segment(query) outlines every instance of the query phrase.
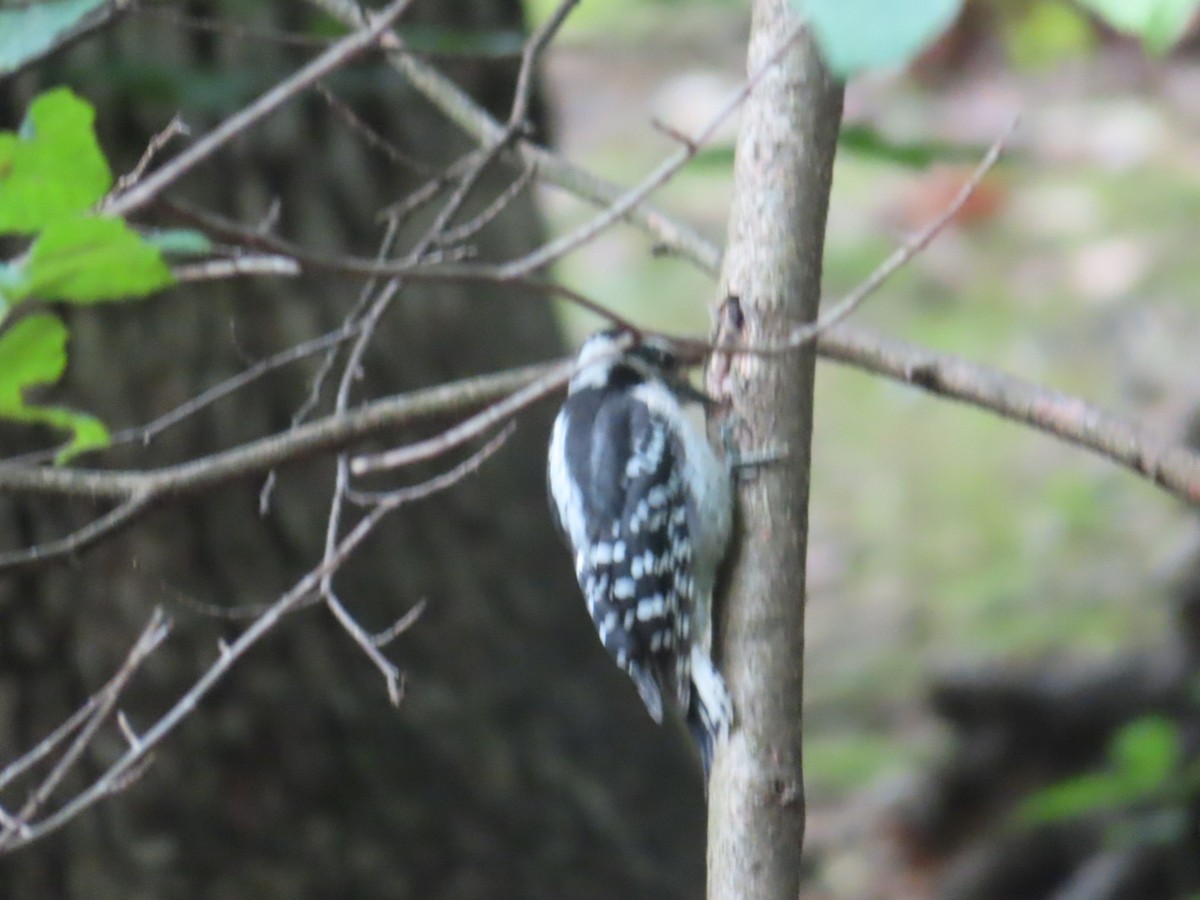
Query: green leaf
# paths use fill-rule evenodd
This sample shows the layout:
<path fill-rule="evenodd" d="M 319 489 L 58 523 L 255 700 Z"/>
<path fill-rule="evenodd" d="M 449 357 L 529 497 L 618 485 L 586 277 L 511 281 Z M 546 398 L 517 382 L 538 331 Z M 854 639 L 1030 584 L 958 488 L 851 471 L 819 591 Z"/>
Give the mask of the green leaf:
<path fill-rule="evenodd" d="M 1076 7 L 1052 0 L 1042 0 L 1029 7 L 1018 6 L 1013 14 L 1002 19 L 1004 42 L 1010 58 L 1018 68 L 1031 70 L 1056 64 L 1066 59 L 1077 58 L 1092 50 L 1096 43 L 1095 29 L 1088 15 Z"/>
<path fill-rule="evenodd" d="M 120 218 L 82 217 L 51 223 L 36 237 L 23 268 L 26 284 L 26 295 L 48 300 L 61 300 L 79 303 L 126 299 L 142 296 L 172 284 L 174 280 L 158 249 L 144 240 Z"/>
<path fill-rule="evenodd" d="M 905 142 L 894 141 L 870 126 L 862 125 L 850 125 L 842 128 L 838 139 L 839 149 L 853 152 L 868 158 L 912 168 L 925 168 L 937 162 L 958 163 L 975 163 L 985 154 L 986 148 L 937 141 Z"/>
<path fill-rule="evenodd" d="M 1183 34 L 1192 17 L 1200 6 L 1200 0 L 1081 0 L 1081 4 L 1090 9 L 1109 23 L 1115 29 L 1139 36 L 1150 50 L 1156 53 L 1164 53 L 1172 47 Z"/>
<path fill-rule="evenodd" d="M 1163 716 L 1146 716 L 1131 722 L 1120 730 L 1111 743 L 1110 756 L 1114 766 L 1132 786 L 1141 792 L 1148 793 L 1161 787 L 1175 772 L 1182 756 L 1181 739 L 1178 724 Z"/>
<path fill-rule="evenodd" d="M 62 322 L 50 314 L 39 314 L 26 317 L 0 336 L 0 411 L 22 406 L 21 391 L 28 387 L 56 382 L 65 368 L 67 332 Z"/>
<path fill-rule="evenodd" d="M 1133 799 L 1125 782 L 1107 773 L 1089 773 L 1060 781 L 1030 795 L 1018 807 L 1016 813 L 1019 820 L 1028 825 L 1057 822 L 1076 818 L 1095 812 L 1120 807 Z"/>
<path fill-rule="evenodd" d="M 65 88 L 59 88 L 42 94 L 33 101 L 18 134 L 0 131 L 0 232 L 32 233 L 56 220 L 87 210 L 104 196 L 112 182 L 111 172 L 93 131 L 94 111 L 90 105 Z"/>
<path fill-rule="evenodd" d="M 895 0 L 791 0 L 792 5 L 806 16 L 828 65 L 835 74 L 842 78 L 864 69 L 899 66 L 908 63 L 954 22 L 961 7 L 962 0 L 908 0 L 902 3 Z"/>
<path fill-rule="evenodd" d="M 66 366 L 66 328 L 60 320 L 50 314 L 39 314 L 23 318 L 0 336 L 0 417 L 22 422 L 43 424 L 72 432 L 72 439 L 57 455 L 56 460 L 61 463 L 86 450 L 108 446 L 109 432 L 105 425 L 93 416 L 60 407 L 31 405 L 25 402 L 23 394 L 29 388 L 57 382 Z"/>
<path fill-rule="evenodd" d="M 1110 764 L 1107 770 L 1085 774 L 1064 780 L 1031 795 L 1018 808 L 1017 815 L 1027 823 L 1062 821 L 1100 811 L 1120 808 L 1159 794 L 1173 779 L 1182 756 L 1182 744 L 1178 725 L 1165 716 L 1146 716 L 1130 722 L 1115 735 L 1109 745 Z"/>
<path fill-rule="evenodd" d="M 202 256 L 211 253 L 213 248 L 210 240 L 201 232 L 189 229 L 174 229 L 170 230 L 156 231 L 143 235 L 144 241 L 164 254 L 187 256 Z"/>
<path fill-rule="evenodd" d="M 105 0 L 51 0 L 20 9 L 0 11 L 0 77 L 14 72 L 52 48 L 65 34 L 80 24 L 88 14 L 104 6 Z"/>

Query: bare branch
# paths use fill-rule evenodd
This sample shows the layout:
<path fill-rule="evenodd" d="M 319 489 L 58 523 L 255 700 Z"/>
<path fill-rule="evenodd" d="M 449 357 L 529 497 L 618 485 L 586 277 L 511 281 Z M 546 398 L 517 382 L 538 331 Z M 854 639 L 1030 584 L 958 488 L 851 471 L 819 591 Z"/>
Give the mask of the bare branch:
<path fill-rule="evenodd" d="M 523 171 L 486 207 L 470 219 L 454 228 L 447 228 L 437 240 L 440 245 L 449 245 L 468 240 L 497 218 L 528 185 L 534 176 L 534 172 L 528 169 Z"/>
<path fill-rule="evenodd" d="M 301 274 L 301 266 L 294 258 L 277 255 L 262 255 L 260 256 L 237 256 L 229 258 L 219 258 L 192 264 L 177 266 L 171 269 L 177 283 L 185 283 L 217 280 L 250 275 L 295 276 Z"/>
<path fill-rule="evenodd" d="M 909 376 L 945 360 L 959 377 L 940 383 L 938 392 L 963 402 L 981 405 L 975 385 L 1010 379 L 990 368 L 897 342 L 869 330 L 837 324 L 826 328 L 817 338 L 817 353 L 826 358 L 900 381 L 911 381 Z M 1200 457 L 1183 446 L 1172 446 L 1134 426 L 1101 413 L 1079 400 L 1072 400 L 1082 419 L 1104 421 L 1137 437 L 1121 454 L 1115 454 L 1086 431 L 1073 427 L 1070 416 L 1038 427 L 1050 434 L 1121 462 L 1193 505 L 1200 505 Z M 411 55 L 391 53 L 388 61 L 452 121 L 479 141 L 494 138 L 504 127 L 439 70 Z M 568 162 L 556 153 L 520 138 L 513 149 L 524 166 L 535 168 L 538 179 L 561 188 L 596 206 L 608 207 L 627 194 L 627 189 Z M 675 255 L 713 276 L 717 275 L 722 254 L 716 243 L 643 201 L 628 210 L 623 219 L 647 232 Z M 352 4 L 339 0 L 309 0 L 342 21 L 354 22 Z M 999 396 L 992 396 L 986 406 L 1010 418 L 1027 421 L 1017 410 L 1006 408 Z M 1038 394 L 1038 387 L 1011 378 L 1021 386 L 1025 398 Z M 1124 462 L 1122 458 L 1147 460 L 1142 466 Z M 882 279 L 891 276 L 884 263 Z M 867 286 L 866 296 L 876 288 Z"/>
<path fill-rule="evenodd" d="M 260 474 L 273 467 L 321 452 L 345 448 L 362 439 L 404 425 L 458 413 L 499 399 L 569 365 L 569 360 L 559 360 L 456 381 L 373 401 L 345 414 L 334 414 L 294 429 L 181 464 L 146 470 L 110 470 L 0 465 L 0 492 L 99 499 L 122 500 L 147 496 L 156 500 L 194 493 L 237 478 Z"/>
<path fill-rule="evenodd" d="M 0 553 L 0 572 L 31 566 L 44 565 L 79 553 L 131 523 L 149 508 L 152 497 L 148 494 L 134 493 L 129 499 L 115 507 L 107 513 L 60 539 L 43 542 L 28 548 Z"/>
<path fill-rule="evenodd" d="M 115 193 L 121 193 L 129 189 L 139 181 L 157 154 L 176 136 L 190 136 L 190 129 L 177 113 L 163 129 L 152 137 L 138 162 L 132 170 L 119 178 L 115 186 Z"/>
<path fill-rule="evenodd" d="M 558 365 L 533 382 L 436 437 L 374 455 L 355 457 L 351 463 L 351 472 L 356 475 L 398 468 L 440 455 L 483 433 L 539 399 L 565 385 L 574 368 L 573 362 L 565 362 Z"/>
<path fill-rule="evenodd" d="M 414 0 L 394 0 L 377 16 L 373 17 L 369 25 L 339 41 L 293 75 L 277 84 L 256 100 L 226 120 L 215 129 L 129 190 L 111 196 L 102 203 L 102 211 L 107 215 L 124 216 L 146 205 L 165 189 L 201 162 L 205 160 L 231 140 L 330 73 L 378 41 Z"/>
<path fill-rule="evenodd" d="M 379 151 L 394 163 L 422 176 L 429 177 L 434 174 L 430 168 L 420 161 L 402 151 L 365 122 L 352 108 L 345 103 L 323 82 L 317 82 L 314 87 L 327 103 L 332 111 L 344 121 L 350 129 L 361 137 L 368 146 Z"/>
<path fill-rule="evenodd" d="M 525 43 L 509 118 L 509 125 L 519 127 L 526 121 L 534 83 L 533 79 L 537 64 L 549 43 L 558 32 L 569 15 L 578 4 L 580 0 L 561 0 L 550 16 Z"/>
<path fill-rule="evenodd" d="M 482 144 L 494 142 L 505 128 L 457 85 L 435 67 L 411 54 L 391 51 L 388 62 L 449 119 Z M 522 168 L 535 168 L 540 180 L 557 186 L 599 207 L 608 207 L 626 194 L 627 188 L 614 184 L 568 162 L 559 155 L 520 137 L 513 147 L 513 155 Z M 624 219 L 645 229 L 683 258 L 690 260 L 711 275 L 716 275 L 720 264 L 720 252 L 717 246 L 687 226 L 674 220 L 643 201 L 629 210 Z M 348 0 L 308 0 L 338 20 L 352 27 L 359 22 L 356 5 Z"/>
<path fill-rule="evenodd" d="M 345 608 L 336 593 L 330 588 L 323 589 L 326 604 L 344 630 L 349 634 L 384 677 L 389 700 L 394 707 L 398 707 L 403 697 L 403 679 L 399 668 L 386 657 L 368 634 Z"/>
<path fill-rule="evenodd" d="M 265 234 L 219 215 L 169 200 L 167 205 L 189 222 L 236 244 L 292 259 L 300 266 L 297 274 L 326 273 L 387 278 L 401 277 L 412 283 L 490 283 L 524 287 L 541 293 L 556 295 L 628 331 L 639 331 L 634 323 L 583 294 L 557 282 L 526 275 L 511 275 L 500 273 L 492 266 L 436 266 L 422 261 L 374 259 L 345 255 L 331 256 L 315 252 L 278 236 Z M 440 240 L 445 240 L 448 235 L 457 238 L 466 237 L 466 229 L 479 227 L 481 218 L 492 214 L 490 207 L 467 223 L 442 231 Z M 518 178 L 491 206 L 509 201 L 508 195 L 522 179 Z M 707 347 L 707 342 L 697 342 L 697 346 Z"/>
<path fill-rule="evenodd" d="M 254 364 L 242 372 L 223 380 L 146 424 L 116 431 L 110 435 L 110 447 L 135 442 L 148 446 L 157 435 L 193 415 L 209 405 L 250 384 L 259 378 L 286 365 L 338 344 L 356 334 L 354 327 L 344 327 L 288 348 Z M 35 465 L 52 461 L 65 445 L 58 447 L 29 453 L 7 459 L 0 463 L 0 470 L 6 466 Z"/>
<path fill-rule="evenodd" d="M 381 504 L 368 512 L 335 547 L 335 552 L 326 558 L 272 605 L 223 650 L 197 681 L 98 778 L 54 812 L 17 830 L 6 832 L 11 835 L 2 848 L 7 852 L 26 845 L 62 827 L 100 800 L 123 789 L 143 773 L 150 753 L 188 716 L 237 661 L 284 617 L 311 596 L 327 573 L 339 567 L 371 532 L 384 516 L 400 505 L 399 501 Z"/>
<path fill-rule="evenodd" d="M 810 341 L 848 317 L 889 279 L 929 245 L 954 219 L 998 160 L 1017 123 L 1015 118 L 989 148 L 979 164 L 946 208 L 917 234 L 902 244 L 860 284 L 814 323 L 793 328 L 784 347 L 798 347 Z"/>
<path fill-rule="evenodd" d="M 1200 456 L 1183 445 L 1173 444 L 1137 424 L 1110 415 L 1083 400 L 947 354 L 935 353 L 907 342 L 845 329 L 838 334 L 836 343 L 820 343 L 827 358 L 916 386 L 932 393 L 995 412 L 1002 417 L 1024 424 L 1107 458 L 1140 475 L 1192 505 L 1200 506 Z"/>
<path fill-rule="evenodd" d="M 423 597 L 406 613 L 387 629 L 371 636 L 372 642 L 378 647 L 384 647 L 411 628 L 424 612 L 427 606 L 427 602 Z"/>
<path fill-rule="evenodd" d="M 517 391 L 570 363 L 564 360 L 477 377 L 379 400 L 344 414 L 334 414 L 311 423 L 242 446 L 177 465 L 139 471 L 73 469 L 68 467 L 30 467 L 0 464 L 0 493 L 18 493 L 124 501 L 117 508 L 69 537 L 23 550 L 0 554 L 0 572 L 40 564 L 80 550 L 137 518 L 155 502 L 198 492 L 235 479 L 264 473 L 278 466 L 321 452 L 345 448 L 364 438 L 403 425 L 470 409 Z"/>
<path fill-rule="evenodd" d="M 346 609 L 332 587 L 323 585 L 322 589 L 327 605 L 342 626 L 384 676 L 390 702 L 397 707 L 403 698 L 404 679 L 398 667 L 384 656 L 380 648 L 387 643 L 369 634 Z M 516 426 L 511 421 L 505 429 L 474 454 L 450 470 L 420 484 L 391 491 L 373 498 L 371 502 L 395 505 L 426 497 L 451 487 L 476 470 L 504 444 Z M 387 631 L 389 642 L 408 626 L 402 623 L 415 620 L 424 605 L 419 604 L 415 613 L 411 610 Z"/>
<path fill-rule="evenodd" d="M 151 618 L 116 674 L 95 698 L 95 702 L 81 721 L 78 732 L 70 745 L 47 775 L 32 792 L 18 813 L 7 818 L 0 832 L 0 853 L 24 842 L 34 830 L 30 824 L 68 773 L 77 763 L 110 713 L 129 680 L 147 657 L 169 634 L 170 624 L 160 608 L 156 608 Z M 28 756 L 42 758 L 53 746 L 50 741 L 62 732 L 61 728 Z"/>
<path fill-rule="evenodd" d="M 445 489 L 460 481 L 467 475 L 476 470 L 502 446 L 510 438 L 516 427 L 516 423 L 510 420 L 502 429 L 481 448 L 465 460 L 450 470 L 416 485 L 392 489 L 387 491 L 373 492 L 354 490 L 348 491 L 348 498 L 357 503 L 364 505 L 371 505 L 395 499 L 410 502 L 421 499 Z"/>
<path fill-rule="evenodd" d="M 587 242 L 616 222 L 625 219 L 629 213 L 683 168 L 707 142 L 727 118 L 733 114 L 745 101 L 762 77 L 799 36 L 801 30 L 797 26 L 770 58 L 744 82 L 742 86 L 713 116 L 694 138 L 661 163 L 638 184 L 613 201 L 591 220 L 533 252 L 515 260 L 494 267 L 495 274 L 501 278 L 525 275 L 541 269 Z"/>
<path fill-rule="evenodd" d="M 101 690 L 90 697 L 84 705 L 35 747 L 5 767 L 0 773 L 0 791 L 55 750 L 60 743 L 82 725 L 96 716 L 96 710 L 108 695 L 118 695 L 138 666 L 168 635 L 171 625 L 160 609 L 156 608 L 150 620 L 117 672 Z"/>

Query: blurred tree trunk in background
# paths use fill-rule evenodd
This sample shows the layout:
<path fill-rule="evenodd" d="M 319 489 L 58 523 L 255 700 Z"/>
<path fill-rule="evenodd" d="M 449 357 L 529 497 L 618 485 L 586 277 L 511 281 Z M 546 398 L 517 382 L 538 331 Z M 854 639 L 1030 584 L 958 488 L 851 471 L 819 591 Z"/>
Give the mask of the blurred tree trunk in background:
<path fill-rule="evenodd" d="M 704 812 L 700 783 L 683 736 L 650 724 L 626 678 L 612 666 L 596 640 L 546 510 L 543 468 L 549 404 L 522 418 L 516 437 L 482 471 L 451 491 L 396 513 L 337 580 L 343 598 L 368 629 L 383 628 L 424 596 L 427 614 L 388 651 L 408 672 L 408 697 L 392 710 L 380 676 L 321 606 L 299 613 L 249 656 L 168 743 L 142 780 L 64 831 L 0 863 L 0 896 L 34 898 L 349 897 L 486 898 L 695 897 L 702 893 Z M 332 464 L 323 460 L 282 470 L 269 515 L 258 516 L 259 481 L 166 508 L 76 562 L 0 582 L 0 759 L 10 759 L 45 736 L 112 673 L 156 603 L 177 619 L 177 631 L 136 682 L 124 706 L 136 727 L 164 708 L 217 654 L 217 639 L 245 625 L 204 611 L 271 602 L 320 558 Z M 60 397 L 118 427 L 143 423 L 266 355 L 338 325 L 358 295 L 357 282 L 308 278 L 177 289 L 154 301 L 72 315 L 72 364 Z M 55 68 L 0 85 L 0 121 L 12 128 L 32 94 L 49 83 L 68 83 L 97 104 L 102 141 L 120 172 L 178 109 L 197 131 L 240 106 L 308 56 L 303 51 L 181 28 L 135 15 L 55 61 Z M 314 93 L 278 114 L 185 182 L 188 200 L 253 223 L 281 199 L 279 232 L 323 252 L 373 252 L 378 208 L 418 182 L 361 141 Z M 549 306 L 539 297 L 473 286 L 461 289 L 406 289 L 380 328 L 358 396 L 391 393 L 552 356 L 562 350 Z M 188 420 L 153 443 L 109 454 L 117 466 L 143 466 L 182 459 L 286 427 L 306 395 L 318 362 L 310 359 Z M 440 167 L 468 145 L 375 57 L 331 79 L 333 90 L 406 152 Z M 0 498 L 0 542 L 6 547 L 52 538 L 84 522 L 93 509 Z M 410 19 L 476 28 L 521 26 L 517 0 L 427 0 Z M 478 240 L 484 259 L 516 256 L 540 239 L 538 214 L 526 195 Z M 301 30 L 312 17 L 306 4 L 189 3 L 188 11 Z M 448 67 L 496 110 L 504 110 L 516 63 L 461 61 Z M 493 197 L 513 173 L 494 173 L 479 203 Z M 8 455 L 27 435 L 5 430 L 0 443 Z M 98 746 L 91 773 L 121 748 Z"/>

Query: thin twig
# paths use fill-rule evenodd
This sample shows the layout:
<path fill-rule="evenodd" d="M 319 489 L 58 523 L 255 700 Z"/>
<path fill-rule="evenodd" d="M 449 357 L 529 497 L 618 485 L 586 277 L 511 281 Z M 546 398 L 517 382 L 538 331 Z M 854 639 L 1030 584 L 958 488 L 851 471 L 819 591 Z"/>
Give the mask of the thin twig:
<path fill-rule="evenodd" d="M 350 490 L 347 495 L 350 500 L 361 505 L 372 505 L 395 498 L 410 502 L 424 498 L 455 484 L 471 472 L 475 471 L 489 458 L 510 438 L 516 427 L 515 421 L 510 421 L 482 447 L 465 460 L 450 470 L 418 484 L 384 491 L 366 491 L 355 489 Z"/>
<path fill-rule="evenodd" d="M 424 177 L 430 177 L 435 174 L 430 167 L 408 154 L 402 151 L 368 124 L 350 107 L 345 103 L 323 82 L 318 82 L 313 86 L 326 102 L 332 111 L 343 120 L 350 129 L 361 137 L 367 145 L 385 155 L 390 161 Z"/>
<path fill-rule="evenodd" d="M 561 0 L 550 16 L 530 37 L 524 44 L 520 66 L 509 117 L 509 126 L 519 127 L 526 122 L 532 97 L 535 71 L 539 61 L 549 43 L 558 32 L 570 14 L 578 4 L 580 0 Z"/>
<path fill-rule="evenodd" d="M 763 64 L 717 112 L 692 140 L 661 163 L 639 183 L 612 202 L 589 221 L 532 252 L 521 257 L 493 267 L 477 267 L 476 271 L 492 271 L 500 278 L 521 276 L 536 272 L 587 242 L 618 221 L 624 220 L 633 209 L 666 183 L 696 155 L 728 117 L 738 109 L 759 82 L 799 37 L 802 31 L 798 25 L 780 43 Z"/>
<path fill-rule="evenodd" d="M 790 349 L 802 346 L 845 319 L 873 294 L 893 275 L 927 247 L 954 219 L 998 160 L 1017 123 L 1015 118 L 992 144 L 976 168 L 946 208 L 918 233 L 898 247 L 861 283 L 815 322 L 794 328 L 782 348 Z"/>
<path fill-rule="evenodd" d="M 339 41 L 303 68 L 277 84 L 256 100 L 227 119 L 220 125 L 129 190 L 109 196 L 102 205 L 103 213 L 114 216 L 125 216 L 150 202 L 164 190 L 197 165 L 208 158 L 227 143 L 294 97 L 377 42 L 414 0 L 394 0 L 361 30 Z"/>
<path fill-rule="evenodd" d="M 282 276 L 296 276 L 302 273 L 300 265 L 294 258 L 277 255 L 257 255 L 213 259 L 202 262 L 177 266 L 172 268 L 172 273 L 177 283 L 186 283 L 218 280 L 251 275 Z"/>
<path fill-rule="evenodd" d="M 368 633 L 345 607 L 329 583 L 322 583 L 322 591 L 328 607 L 342 626 L 384 676 L 390 702 L 397 707 L 403 698 L 404 680 L 399 668 L 384 656 L 381 649 L 383 645 L 375 636 Z M 386 492 L 374 499 L 374 504 L 397 505 L 430 496 L 454 485 L 476 470 L 504 444 L 516 426 L 511 422 L 504 430 L 471 456 L 448 471 L 419 484 Z M 412 610 L 389 630 L 393 638 L 402 631 L 401 623 L 408 619 L 416 620 Z"/>
<path fill-rule="evenodd" d="M 44 565 L 79 553 L 130 524 L 148 509 L 152 498 L 150 494 L 132 492 L 129 498 L 105 514 L 60 539 L 42 542 L 21 550 L 0 552 L 0 572 L 23 567 Z"/>
<path fill-rule="evenodd" d="M 17 840 L 27 837 L 32 829 L 30 824 L 71 769 L 75 766 L 112 710 L 123 690 L 142 663 L 165 639 L 170 631 L 170 622 L 159 608 L 155 608 L 153 614 L 116 674 L 97 696 L 97 700 L 79 728 L 74 740 L 47 775 L 30 795 L 19 812 L 12 816 L 0 832 L 0 852 L 10 848 Z"/>
<path fill-rule="evenodd" d="M 390 627 L 371 636 L 371 640 L 374 645 L 381 648 L 386 646 L 411 628 L 424 612 L 427 606 L 427 602 L 423 597 Z"/>
<path fill-rule="evenodd" d="M 557 366 L 543 376 L 455 426 L 432 438 L 376 454 L 355 457 L 351 463 L 351 471 L 355 476 L 402 467 L 440 455 L 480 435 L 534 402 L 565 385 L 574 368 L 572 361 Z"/>
<path fill-rule="evenodd" d="M 526 188 L 534 176 L 533 171 L 528 169 L 523 171 L 486 207 L 470 219 L 453 228 L 446 228 L 437 240 L 439 244 L 445 246 L 459 243 L 470 239 L 498 217 Z"/>
<path fill-rule="evenodd" d="M 164 128 L 152 137 L 138 162 L 132 170 L 119 178 L 115 187 L 115 192 L 119 194 L 129 189 L 139 181 L 155 157 L 171 139 L 177 136 L 187 136 L 191 133 L 189 128 L 178 113 L 176 114 Z"/>
<path fill-rule="evenodd" d="M 574 3 L 564 0 L 557 15 L 528 42 L 524 51 L 509 123 L 494 139 L 486 141 L 478 157 L 459 179 L 454 189 L 429 226 L 404 256 L 402 262 L 420 263 L 438 244 L 495 158 L 524 128 L 524 114 L 532 88 L 531 72 L 545 45 Z M 377 325 L 399 291 L 400 280 L 393 278 L 382 286 L 361 320 L 361 331 L 351 346 L 335 396 L 335 413 L 346 414 L 351 387 L 358 375 L 366 349 L 372 339 Z M 351 474 L 349 462 L 344 453 L 337 458 L 325 539 L 325 554 L 327 559 L 335 546 L 340 530 Z M 319 592 L 336 604 L 336 595 L 332 583 L 334 574 L 331 570 L 321 580 Z M 379 254 L 381 259 L 388 251 L 390 240 L 386 238 Z M 397 37 L 390 32 L 391 46 L 403 46 Z M 396 689 L 396 682 L 389 677 L 389 691 Z"/>
<path fill-rule="evenodd" d="M 422 261 L 373 259 L 344 255 L 332 256 L 318 253 L 275 235 L 266 235 L 210 211 L 187 207 L 172 201 L 168 205 L 188 221 L 248 249 L 254 249 L 293 259 L 300 267 L 299 274 L 326 273 L 384 278 L 401 277 L 412 283 L 491 283 L 522 287 L 542 293 L 559 296 L 627 331 L 639 331 L 631 321 L 581 293 L 557 282 L 526 275 L 499 274 L 494 267 L 461 265 L 451 267 L 429 264 L 424 257 Z M 697 342 L 697 346 L 707 347 L 706 342 Z"/>
<path fill-rule="evenodd" d="M 333 555 L 325 559 L 248 626 L 214 661 L 170 709 L 141 734 L 136 746 L 130 746 L 99 778 L 53 813 L 15 832 L 4 849 L 10 851 L 26 845 L 62 827 L 100 800 L 122 789 L 143 772 L 148 754 L 172 732 L 196 707 L 237 661 L 284 617 L 315 591 L 328 571 L 341 565 L 372 531 L 385 515 L 397 507 L 398 503 L 380 505 L 370 510 L 338 544 Z"/>
<path fill-rule="evenodd" d="M 345 607 L 332 587 L 324 587 L 322 591 L 327 606 L 342 627 L 359 646 L 366 656 L 384 677 L 389 701 L 394 707 L 398 707 L 403 698 L 404 681 L 400 669 L 386 657 L 367 633 Z"/>

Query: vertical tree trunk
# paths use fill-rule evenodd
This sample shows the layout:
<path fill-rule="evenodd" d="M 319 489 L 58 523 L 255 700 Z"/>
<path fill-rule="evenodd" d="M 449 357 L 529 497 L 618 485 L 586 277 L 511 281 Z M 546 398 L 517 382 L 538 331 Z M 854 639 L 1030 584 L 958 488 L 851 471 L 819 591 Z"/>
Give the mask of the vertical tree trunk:
<path fill-rule="evenodd" d="M 725 427 L 732 427 L 744 455 L 773 450 L 787 453 L 784 460 L 762 466 L 743 479 L 739 492 L 740 540 L 730 567 L 727 598 L 717 614 L 717 652 L 735 704 L 737 722 L 730 741 L 717 754 L 710 786 L 708 871 L 711 900 L 795 898 L 799 890 L 804 820 L 801 733 L 805 561 L 815 354 L 810 346 L 784 355 L 718 358 L 709 369 L 709 391 L 730 404 Z M 744 108 L 735 161 L 735 192 L 721 286 L 725 304 L 721 335 L 755 342 L 779 342 L 796 326 L 814 320 L 818 309 L 826 216 L 843 90 L 826 72 L 807 33 L 778 56 L 779 62 L 758 83 Z M 796 29 L 799 20 L 787 0 L 755 0 L 748 60 L 749 76 L 755 77 Z"/>

